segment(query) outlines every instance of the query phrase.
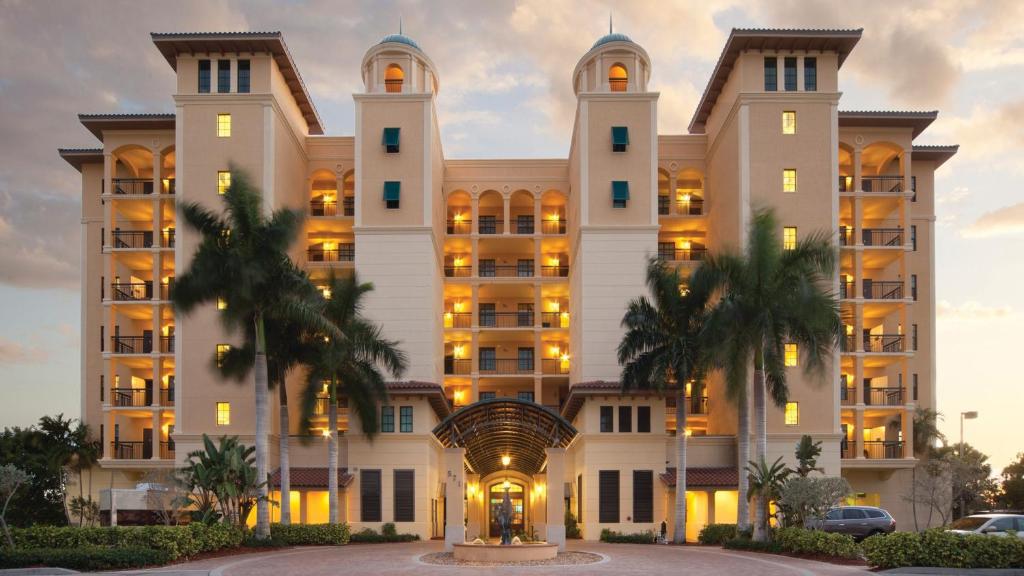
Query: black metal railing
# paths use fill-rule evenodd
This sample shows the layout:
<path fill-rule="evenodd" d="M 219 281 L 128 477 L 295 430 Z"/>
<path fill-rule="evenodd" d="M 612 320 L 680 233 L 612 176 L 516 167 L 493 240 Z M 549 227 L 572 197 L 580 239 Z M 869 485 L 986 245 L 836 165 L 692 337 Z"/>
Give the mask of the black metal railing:
<path fill-rule="evenodd" d="M 111 388 L 111 404 L 116 407 L 146 407 L 152 405 L 153 399 L 151 388 L 148 387 L 144 388 Z"/>
<path fill-rule="evenodd" d="M 840 282 L 840 299 L 851 299 L 855 297 L 854 289 L 855 283 L 853 282 Z"/>
<path fill-rule="evenodd" d="M 852 176 L 847 176 L 839 175 L 838 180 L 839 192 L 852 192 L 853 184 Z"/>
<path fill-rule="evenodd" d="M 153 247 L 153 234 L 152 230 L 114 230 L 111 232 L 112 238 L 112 247 L 116 249 L 128 249 L 149 248 Z"/>
<path fill-rule="evenodd" d="M 342 201 L 343 207 L 343 216 L 350 217 L 354 216 L 354 196 L 345 196 Z"/>
<path fill-rule="evenodd" d="M 455 328 L 470 328 L 472 323 L 472 313 L 445 313 L 446 318 L 446 327 Z M 450 322 L 447 321 L 450 317 Z"/>
<path fill-rule="evenodd" d="M 856 451 L 855 442 L 846 439 L 842 439 L 840 449 L 841 455 L 841 459 L 852 459 L 856 458 Z"/>
<path fill-rule="evenodd" d="M 514 217 L 511 223 L 512 233 L 519 235 L 531 235 L 535 233 L 535 224 L 532 216 L 528 218 L 522 218 Z"/>
<path fill-rule="evenodd" d="M 542 328 L 568 328 L 568 315 L 565 316 L 563 321 L 562 313 L 558 312 L 543 312 L 541 315 Z"/>
<path fill-rule="evenodd" d="M 708 414 L 708 397 L 698 396 L 699 397 L 686 396 L 688 414 L 699 415 L 704 415 Z"/>
<path fill-rule="evenodd" d="M 451 278 L 453 277 L 464 278 L 472 276 L 472 266 L 445 266 L 444 269 L 445 276 Z"/>
<path fill-rule="evenodd" d="M 175 402 L 175 390 L 174 386 L 170 386 L 167 388 L 160 388 L 160 404 L 163 406 L 173 406 Z"/>
<path fill-rule="evenodd" d="M 170 228 L 162 232 L 161 237 L 162 247 L 167 248 L 175 248 L 175 228 Z"/>
<path fill-rule="evenodd" d="M 903 245 L 903 229 L 899 228 L 876 228 L 872 229 L 862 229 L 862 244 L 865 246 L 900 247 Z"/>
<path fill-rule="evenodd" d="M 503 234 L 504 221 L 495 219 L 483 218 L 478 222 L 478 233 L 482 235 L 486 235 Z"/>
<path fill-rule="evenodd" d="M 160 295 L 160 300 L 170 300 L 171 294 L 173 287 L 173 278 L 172 276 L 167 284 L 162 283 L 159 285 Z"/>
<path fill-rule="evenodd" d="M 565 234 L 567 230 L 567 222 L 564 218 L 557 220 L 550 220 L 546 219 L 542 221 L 542 234 L 549 235 L 556 235 Z"/>
<path fill-rule="evenodd" d="M 151 335 L 133 336 L 111 335 L 112 347 L 111 351 L 116 354 L 148 354 L 154 352 L 154 339 Z M 174 353 L 174 339 L 170 336 L 161 336 L 159 339 L 159 352 L 166 353 Z"/>
<path fill-rule="evenodd" d="M 840 352 L 856 352 L 856 340 L 855 336 L 851 335 L 845 335 L 840 338 Z"/>
<path fill-rule="evenodd" d="M 532 259 L 529 264 L 503 265 L 492 264 L 481 262 L 479 270 L 480 277 L 534 277 L 534 265 Z"/>
<path fill-rule="evenodd" d="M 558 265 L 556 266 L 542 266 L 541 271 L 543 277 L 569 277 L 569 265 Z"/>
<path fill-rule="evenodd" d="M 845 386 L 845 382 L 841 381 L 840 395 L 841 405 L 846 406 L 851 406 L 856 404 L 856 388 L 854 387 Z"/>
<path fill-rule="evenodd" d="M 112 186 L 111 193 L 117 195 L 147 195 L 153 193 L 153 180 L 150 178 L 114 178 L 112 181 Z"/>
<path fill-rule="evenodd" d="M 549 375 L 564 375 L 569 373 L 569 366 L 567 362 L 563 363 L 561 359 L 553 358 L 546 358 L 541 360 L 542 373 Z"/>
<path fill-rule="evenodd" d="M 887 440 L 883 441 L 863 441 L 863 452 L 864 458 L 871 459 L 895 459 L 902 458 L 904 454 L 904 442 L 897 440 L 890 441 Z"/>
<path fill-rule="evenodd" d="M 876 281 L 869 279 L 864 279 L 862 287 L 862 297 L 865 299 L 879 300 L 902 299 L 904 284 L 900 281 Z"/>
<path fill-rule="evenodd" d="M 703 210 L 704 200 L 701 198 L 692 197 L 688 200 L 681 200 L 677 201 L 677 210 L 680 215 L 699 216 L 703 214 Z"/>
<path fill-rule="evenodd" d="M 904 192 L 904 178 L 901 176 L 890 176 L 861 176 L 861 188 L 863 192 L 892 193 Z"/>
<path fill-rule="evenodd" d="M 116 440 L 111 442 L 113 459 L 147 459 L 152 457 L 152 443 L 141 441 L 126 441 Z"/>
<path fill-rule="evenodd" d="M 841 246 L 850 246 L 854 245 L 853 230 L 851 227 L 843 226 L 839 226 L 839 242 Z"/>
<path fill-rule="evenodd" d="M 174 441 L 160 441 L 160 459 L 173 459 L 175 456 L 175 445 Z"/>
<path fill-rule="evenodd" d="M 444 373 L 447 375 L 469 375 L 472 370 L 472 360 L 464 358 L 460 359 L 455 359 L 451 357 L 445 357 Z"/>
<path fill-rule="evenodd" d="M 152 283 L 148 282 L 138 282 L 118 283 L 116 282 L 111 284 L 112 299 L 116 301 L 135 301 L 148 300 L 152 299 Z"/>
<path fill-rule="evenodd" d="M 514 312 L 499 312 L 481 311 L 479 315 L 479 326 L 486 328 L 520 328 L 533 327 L 534 323 L 534 314 L 532 311 Z"/>
<path fill-rule="evenodd" d="M 165 181 L 165 189 L 164 193 L 173 195 L 176 194 L 176 179 L 172 178 Z"/>
<path fill-rule="evenodd" d="M 478 370 L 481 374 L 525 374 L 534 372 L 534 358 L 492 358 L 482 357 L 479 359 Z"/>
<path fill-rule="evenodd" d="M 354 258 L 355 247 L 354 244 L 339 244 L 337 248 L 330 249 L 318 248 L 312 248 L 308 249 L 308 262 L 352 262 Z"/>
<path fill-rule="evenodd" d="M 874 353 L 900 353 L 906 351 L 906 337 L 902 334 L 881 334 L 879 335 L 868 335 L 864 337 L 864 351 Z"/>
<path fill-rule="evenodd" d="M 706 248 L 700 248 L 696 247 L 688 248 L 676 248 L 672 245 L 668 246 L 663 246 L 659 245 L 658 252 L 658 258 L 663 261 L 699 261 L 703 260 L 706 254 Z"/>
<path fill-rule="evenodd" d="M 668 215 L 670 212 L 670 197 L 666 195 L 658 195 L 658 215 Z"/>
<path fill-rule="evenodd" d="M 876 388 L 867 386 L 864 390 L 864 404 L 871 406 L 899 406 L 903 404 L 903 392 L 902 388 L 896 387 Z"/>
<path fill-rule="evenodd" d="M 472 222 L 469 220 L 459 220 L 449 219 L 447 222 L 447 234 L 452 235 L 467 235 L 472 233 Z"/>
<path fill-rule="evenodd" d="M 337 201 L 333 200 L 310 200 L 310 212 L 312 216 L 337 216 Z"/>

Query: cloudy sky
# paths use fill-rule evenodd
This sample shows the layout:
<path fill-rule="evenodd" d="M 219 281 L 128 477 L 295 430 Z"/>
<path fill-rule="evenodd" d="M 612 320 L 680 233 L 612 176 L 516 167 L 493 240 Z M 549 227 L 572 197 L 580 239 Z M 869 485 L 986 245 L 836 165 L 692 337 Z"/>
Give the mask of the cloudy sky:
<path fill-rule="evenodd" d="M 75 118 L 79 112 L 172 112 L 173 72 L 150 42 L 149 32 L 282 30 L 330 134 L 352 134 L 352 93 L 359 89 L 358 67 L 365 50 L 404 20 L 405 32 L 417 40 L 437 65 L 441 79 L 438 107 L 447 157 L 565 157 L 574 105 L 569 78 L 576 61 L 607 28 L 608 11 L 614 12 L 615 27 L 644 46 L 653 60 L 652 89 L 660 92 L 660 133 L 683 133 L 731 27 L 864 27 L 863 38 L 841 71 L 842 109 L 940 109 L 941 115 L 918 143 L 961 144 L 960 154 L 939 171 L 937 256 L 939 408 L 945 415 L 944 430 L 956 441 L 960 411 L 980 410 L 981 419 L 968 423 L 967 440 L 989 454 L 997 470 L 1024 448 L 1019 428 L 1024 406 L 1024 372 L 1015 363 L 1024 299 L 1024 268 L 1019 251 L 1024 245 L 1024 141 L 1024 1 L 831 2 L 723 0 L 626 2 L 553 0 L 434 2 L 289 2 L 204 0 L 200 2 L 0 0 L 0 339 L 0 426 L 29 424 L 45 413 L 79 414 L 79 247 L 80 175 L 56 156 L 56 148 L 99 145 Z"/>

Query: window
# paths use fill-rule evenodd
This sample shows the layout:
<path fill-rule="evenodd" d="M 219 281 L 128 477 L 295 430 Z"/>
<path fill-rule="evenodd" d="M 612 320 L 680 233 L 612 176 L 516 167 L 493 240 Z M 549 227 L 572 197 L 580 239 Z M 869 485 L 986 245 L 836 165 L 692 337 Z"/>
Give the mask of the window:
<path fill-rule="evenodd" d="M 517 351 L 517 370 L 519 373 L 528 372 L 532 372 L 534 369 L 534 349 L 531 347 L 519 347 Z"/>
<path fill-rule="evenodd" d="M 798 365 L 798 345 L 795 343 L 785 343 L 784 348 L 784 363 L 786 367 L 794 367 Z"/>
<path fill-rule="evenodd" d="M 653 471 L 649 470 L 635 470 L 633 473 L 633 523 L 649 523 L 654 521 L 653 516 L 653 493 L 654 489 L 653 478 Z"/>
<path fill-rule="evenodd" d="M 911 295 L 913 300 L 918 300 L 918 289 L 917 274 L 911 274 Z"/>
<path fill-rule="evenodd" d="M 613 432 L 613 420 L 614 418 L 612 406 L 600 406 L 600 432 L 604 433 Z"/>
<path fill-rule="evenodd" d="M 614 208 L 626 208 L 629 198 L 629 186 L 628 181 L 612 181 L 612 204 Z"/>
<path fill-rule="evenodd" d="M 385 71 L 385 90 L 389 93 L 398 93 L 402 92 L 404 77 L 404 73 L 401 67 L 396 64 L 390 64 Z"/>
<path fill-rule="evenodd" d="M 479 397 L 480 400 L 490 400 L 496 398 L 496 392 L 492 391 L 483 391 L 485 392 L 480 392 Z"/>
<path fill-rule="evenodd" d="M 826 515 L 825 520 L 840 520 L 842 516 L 842 509 L 831 509 Z"/>
<path fill-rule="evenodd" d="M 231 185 L 231 172 L 227 171 L 217 171 L 217 182 L 218 194 L 224 195 Z"/>
<path fill-rule="evenodd" d="M 777 91 L 777 81 L 778 77 L 777 70 L 777 57 L 765 57 L 764 62 L 764 91 Z"/>
<path fill-rule="evenodd" d="M 863 510 L 868 518 L 883 518 L 885 517 L 882 511 L 876 510 L 866 509 L 868 510 Z"/>
<path fill-rule="evenodd" d="M 796 192 L 797 184 L 797 171 L 794 169 L 783 169 L 783 192 L 791 193 Z"/>
<path fill-rule="evenodd" d="M 394 522 L 415 522 L 415 470 L 394 470 Z"/>
<path fill-rule="evenodd" d="M 913 323 L 912 326 L 912 349 L 917 352 L 918 349 L 918 323 Z"/>
<path fill-rule="evenodd" d="M 380 522 L 382 517 L 381 508 L 381 470 L 360 470 L 360 519 L 364 522 Z"/>
<path fill-rule="evenodd" d="M 99 332 L 100 340 L 100 345 L 99 347 L 101 352 L 105 351 L 105 326 L 101 324 L 99 328 L 100 328 Z"/>
<path fill-rule="evenodd" d="M 99 377 L 100 385 L 100 401 L 104 403 L 105 397 L 105 375 L 101 373 Z"/>
<path fill-rule="evenodd" d="M 399 429 L 400 433 L 413 433 L 413 406 L 401 406 L 399 412 L 400 419 L 399 423 L 400 427 Z"/>
<path fill-rule="evenodd" d="M 796 134 L 796 111 L 784 111 L 782 114 L 782 133 L 787 135 Z"/>
<path fill-rule="evenodd" d="M 523 401 L 534 402 L 534 392 L 530 391 L 519 391 L 517 394 L 517 399 Z"/>
<path fill-rule="evenodd" d="M 381 419 L 380 428 L 382 433 L 392 433 L 395 431 L 394 412 L 394 406 L 381 406 Z"/>
<path fill-rule="evenodd" d="M 517 277 L 534 277 L 534 259 L 518 259 L 517 262 L 516 273 Z"/>
<path fill-rule="evenodd" d="M 236 91 L 239 93 L 250 93 L 250 81 L 251 77 L 250 72 L 250 60 L 237 60 L 237 82 Z"/>
<path fill-rule="evenodd" d="M 231 347 L 229 344 L 218 344 L 216 347 L 216 364 L 218 368 L 222 366 L 225 355 L 230 351 Z"/>
<path fill-rule="evenodd" d="M 479 303 L 479 317 L 478 322 L 481 327 L 495 327 L 497 318 L 496 313 L 496 303 Z"/>
<path fill-rule="evenodd" d="M 912 196 L 911 201 L 916 203 L 917 199 L 916 180 L 916 176 L 911 176 L 911 186 Z"/>
<path fill-rule="evenodd" d="M 918 374 L 913 372 L 912 377 L 912 398 L 915 403 L 918 399 Z"/>
<path fill-rule="evenodd" d="M 651 432 L 651 410 L 650 406 L 637 406 L 637 433 L 647 433 Z"/>
<path fill-rule="evenodd" d="M 231 413 L 230 402 L 216 402 L 216 425 L 221 426 L 226 426 L 230 425 Z"/>
<path fill-rule="evenodd" d="M 400 206 L 400 182 L 396 181 L 384 181 L 384 191 L 383 198 L 387 209 L 398 209 Z"/>
<path fill-rule="evenodd" d="M 205 60 L 199 60 L 198 65 L 198 93 L 210 93 L 211 87 L 211 64 L 210 60 L 203 59 Z"/>
<path fill-rule="evenodd" d="M 618 523 L 620 518 L 619 502 L 619 493 L 620 489 L 619 480 L 619 470 L 599 470 L 599 523 Z"/>
<path fill-rule="evenodd" d="M 222 59 L 217 62 L 217 93 L 226 93 L 230 92 L 230 60 Z"/>
<path fill-rule="evenodd" d="M 911 235 L 912 247 L 913 251 L 917 251 L 917 225 L 911 225 Z"/>
<path fill-rule="evenodd" d="M 799 409 L 798 402 L 787 402 L 785 406 L 785 425 L 790 426 L 795 426 L 799 424 Z"/>
<path fill-rule="evenodd" d="M 797 227 L 784 227 L 783 244 L 784 250 L 794 250 L 797 245 Z"/>
<path fill-rule="evenodd" d="M 612 148 L 613 152 L 625 152 L 629 143 L 628 128 L 624 126 L 612 126 Z"/>
<path fill-rule="evenodd" d="M 382 144 L 385 147 L 386 153 L 398 153 L 400 149 L 400 128 L 396 127 L 387 127 L 383 129 Z"/>
<path fill-rule="evenodd" d="M 479 350 L 480 356 L 478 369 L 482 372 L 494 372 L 496 369 L 496 349 L 493 347 L 481 347 Z"/>
<path fill-rule="evenodd" d="M 621 64 L 614 64 L 610 67 L 608 80 L 609 82 L 610 90 L 616 92 L 625 92 L 628 84 L 628 70 Z"/>
<path fill-rule="evenodd" d="M 227 113 L 222 113 L 217 115 L 217 137 L 231 137 L 231 114 Z"/>
<path fill-rule="evenodd" d="M 1014 517 L 1004 517 L 1002 518 L 998 518 L 986 527 L 986 529 L 991 529 L 997 532 L 1004 532 L 1015 529 Z"/>
<path fill-rule="evenodd" d="M 632 406 L 619 406 L 618 413 L 619 411 L 619 433 L 627 433 L 632 432 Z"/>
<path fill-rule="evenodd" d="M 217 309 L 219 310 L 223 310 L 227 309 L 227 302 L 224 298 L 218 297 L 217 300 Z"/>
<path fill-rule="evenodd" d="M 804 91 L 816 91 L 817 87 L 817 78 L 816 57 L 804 57 Z"/>
<path fill-rule="evenodd" d="M 857 520 L 864 519 L 866 516 L 863 510 L 854 508 L 842 508 L 842 520 Z"/>
<path fill-rule="evenodd" d="M 784 60 L 784 87 L 785 91 L 797 91 L 797 57 L 786 57 Z"/>

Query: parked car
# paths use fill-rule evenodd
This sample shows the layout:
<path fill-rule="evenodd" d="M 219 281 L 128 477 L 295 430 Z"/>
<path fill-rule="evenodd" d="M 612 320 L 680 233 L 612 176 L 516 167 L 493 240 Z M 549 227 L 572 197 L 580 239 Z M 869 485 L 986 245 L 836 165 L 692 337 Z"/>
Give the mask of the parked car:
<path fill-rule="evenodd" d="M 1017 536 L 1024 539 L 1024 514 L 986 513 L 988 514 L 977 514 L 964 517 L 953 522 L 948 529 L 951 533 L 968 534 L 972 533 L 999 536 L 1007 536 L 1011 531 L 1015 531 Z"/>
<path fill-rule="evenodd" d="M 877 534 L 886 534 L 894 532 L 896 528 L 896 523 L 893 517 L 885 510 L 880 508 L 867 506 L 847 506 L 831 509 L 821 524 L 822 531 L 847 534 L 858 540 Z"/>

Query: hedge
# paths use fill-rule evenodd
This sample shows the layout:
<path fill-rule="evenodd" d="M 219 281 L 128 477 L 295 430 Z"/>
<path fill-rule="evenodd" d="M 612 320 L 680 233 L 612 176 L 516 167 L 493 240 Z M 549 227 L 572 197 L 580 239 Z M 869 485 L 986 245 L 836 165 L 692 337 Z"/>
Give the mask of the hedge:
<path fill-rule="evenodd" d="M 379 543 L 402 542 L 408 542 L 420 540 L 418 534 L 398 533 L 393 523 L 387 523 L 382 526 L 381 534 L 370 528 L 366 528 L 359 532 L 353 533 L 349 538 L 349 542 L 354 543 Z"/>
<path fill-rule="evenodd" d="M 745 551 L 751 551 L 772 553 L 779 554 L 784 551 L 779 543 L 775 541 L 760 542 L 752 540 L 748 538 L 738 537 L 726 541 L 723 545 L 724 548 L 729 549 Z"/>
<path fill-rule="evenodd" d="M 784 551 L 793 554 L 820 555 L 850 559 L 855 559 L 861 557 L 861 552 L 854 539 L 849 535 L 825 532 L 818 530 L 810 530 L 794 527 L 778 529 L 775 534 L 775 541 L 779 543 Z"/>
<path fill-rule="evenodd" d="M 86 546 L 77 548 L 38 548 L 19 550 L 0 550 L 0 569 L 40 566 L 57 567 L 78 570 L 103 570 L 139 568 L 154 565 L 162 565 L 172 561 L 168 551 L 136 546 L 122 547 L 105 547 Z"/>
<path fill-rule="evenodd" d="M 723 545 L 726 541 L 737 537 L 737 528 L 736 524 L 708 524 L 698 533 L 698 542 L 702 544 L 711 545 Z"/>
<path fill-rule="evenodd" d="M 643 532 L 630 534 L 622 533 L 612 530 L 606 528 L 601 531 L 600 540 L 604 542 L 615 543 L 652 544 L 656 542 L 656 536 L 654 532 L 649 530 Z"/>
<path fill-rule="evenodd" d="M 284 545 L 344 545 L 350 541 L 350 529 L 348 525 L 344 524 L 293 524 L 289 525 L 277 524 L 271 524 L 271 540 L 279 541 Z"/>
<path fill-rule="evenodd" d="M 24 550 L 47 549 L 114 548 L 142 548 L 165 553 L 169 561 L 190 557 L 202 552 L 207 552 L 239 546 L 245 536 L 245 530 L 226 524 L 205 525 L 198 522 L 185 526 L 104 527 L 36 526 L 26 528 L 12 528 L 11 533 L 16 549 Z"/>
<path fill-rule="evenodd" d="M 961 535 L 937 529 L 933 529 L 920 533 L 899 533 L 869 537 L 861 544 L 870 565 L 883 569 L 913 566 L 950 568 L 1024 568 L 1024 541 L 1013 535 L 1003 537 L 975 534 Z"/>

